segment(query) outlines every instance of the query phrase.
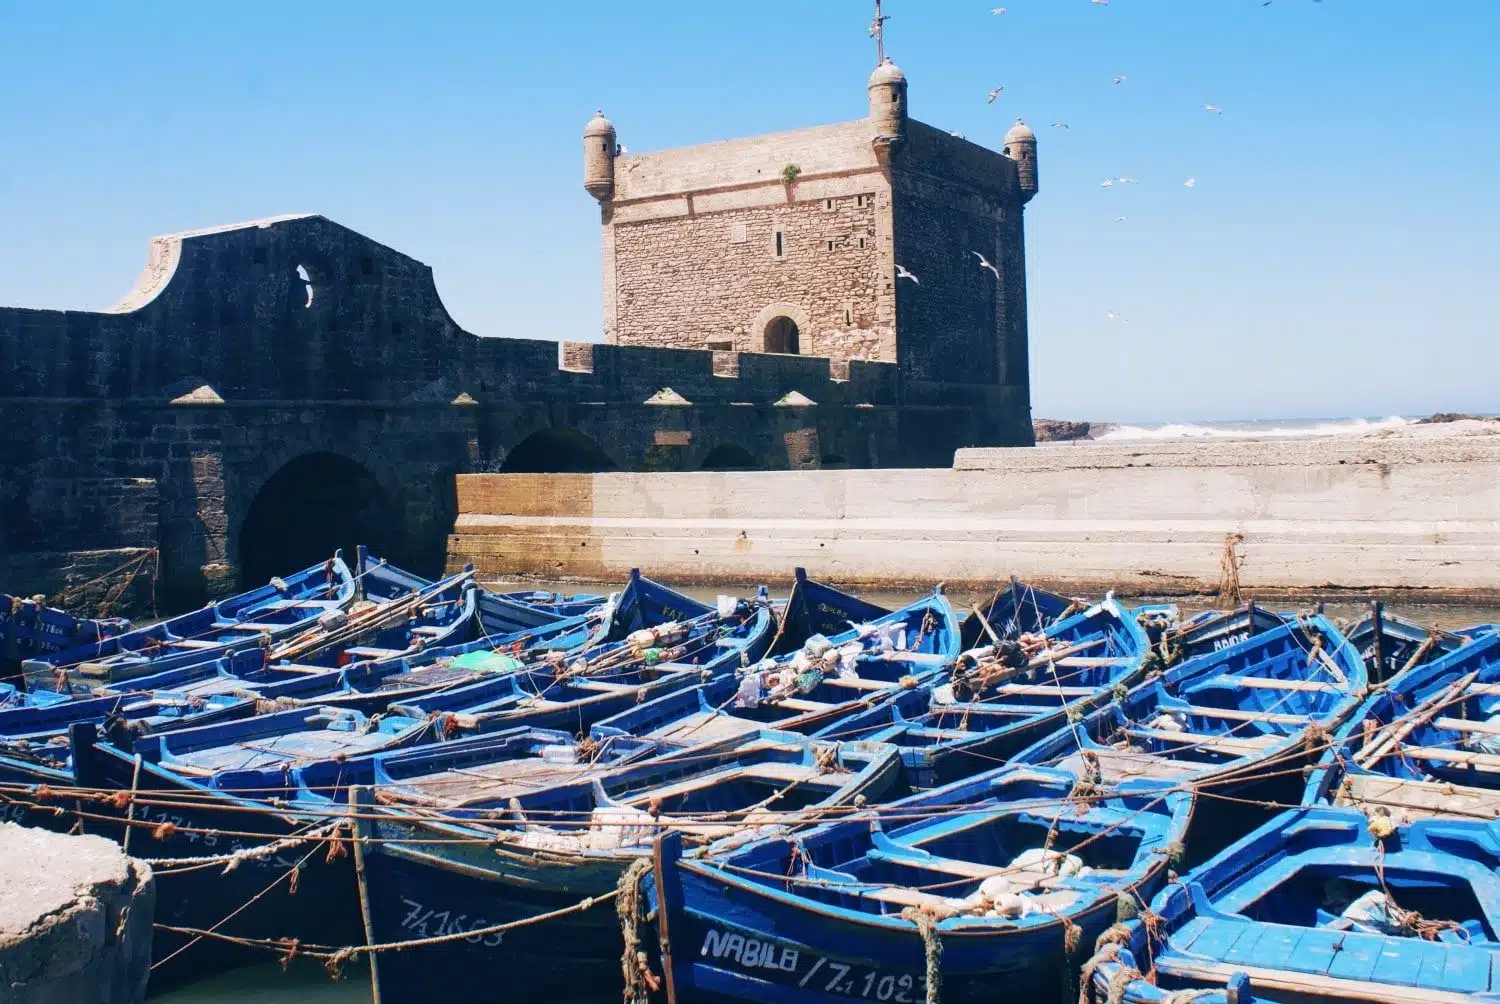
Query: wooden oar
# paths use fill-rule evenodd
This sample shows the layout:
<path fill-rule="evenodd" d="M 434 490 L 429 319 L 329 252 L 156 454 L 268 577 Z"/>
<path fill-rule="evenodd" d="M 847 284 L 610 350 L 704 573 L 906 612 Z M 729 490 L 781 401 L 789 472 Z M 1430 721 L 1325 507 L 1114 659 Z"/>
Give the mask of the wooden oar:
<path fill-rule="evenodd" d="M 1468 674 L 1440 693 L 1430 698 L 1408 715 L 1391 723 L 1367 746 L 1356 756 L 1355 763 L 1366 769 L 1396 747 L 1419 726 L 1428 723 L 1465 691 L 1478 677 L 1478 671 Z"/>

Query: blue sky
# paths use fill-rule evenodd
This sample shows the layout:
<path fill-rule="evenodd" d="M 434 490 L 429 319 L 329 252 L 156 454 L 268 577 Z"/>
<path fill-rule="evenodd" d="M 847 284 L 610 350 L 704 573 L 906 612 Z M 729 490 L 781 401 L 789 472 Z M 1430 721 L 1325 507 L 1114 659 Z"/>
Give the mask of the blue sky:
<path fill-rule="evenodd" d="M 991 1 L 888 0 L 888 49 L 909 76 L 914 116 L 993 146 L 1018 115 L 1038 129 L 1042 192 L 1028 209 L 1033 400 L 1038 416 L 1144 421 L 1500 410 L 1500 204 L 1495 176 L 1500 157 L 1500 4 L 1482 0 L 1128 0 L 1004 0 L 1006 15 L 990 16 Z M 873 58 L 867 0 L 770 4 L 661 0 L 544 4 L 322 0 L 300 5 L 0 0 L 0 304 L 100 309 L 126 292 L 144 261 L 149 235 L 294 211 L 318 211 L 431 264 L 452 315 L 478 334 L 583 339 L 600 332 L 597 210 L 581 188 L 580 129 L 602 105 L 633 152 L 860 117 Z M 1099 187 L 1119 175 L 1141 183 Z"/>

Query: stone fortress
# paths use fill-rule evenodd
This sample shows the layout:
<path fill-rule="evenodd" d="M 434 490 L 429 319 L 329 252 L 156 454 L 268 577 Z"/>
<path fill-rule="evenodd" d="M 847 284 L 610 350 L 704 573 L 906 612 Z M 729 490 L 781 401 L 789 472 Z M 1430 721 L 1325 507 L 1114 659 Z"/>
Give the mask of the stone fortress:
<path fill-rule="evenodd" d="M 435 574 L 456 512 L 454 475 L 467 472 L 669 471 L 949 466 L 957 447 L 1031 444 L 1022 209 L 1037 190 L 1036 137 L 1018 123 L 999 154 L 909 117 L 906 77 L 884 60 L 869 79 L 870 116 L 853 122 L 629 157 L 602 114 L 584 129 L 585 188 L 600 204 L 604 249 L 604 343 L 478 336 L 459 328 L 443 307 L 428 266 L 319 215 L 287 216 L 154 238 L 145 272 L 124 301 L 102 312 L 0 308 L 0 583 L 12 591 L 54 593 L 135 560 L 163 605 L 188 603 L 316 561 L 334 547 L 364 542 L 393 560 Z"/>

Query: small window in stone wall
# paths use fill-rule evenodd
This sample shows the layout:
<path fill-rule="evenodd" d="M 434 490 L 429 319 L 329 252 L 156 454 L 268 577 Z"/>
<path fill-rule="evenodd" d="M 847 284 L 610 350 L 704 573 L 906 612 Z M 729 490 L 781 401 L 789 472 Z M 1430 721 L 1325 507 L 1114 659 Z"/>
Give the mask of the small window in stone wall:
<path fill-rule="evenodd" d="M 865 195 L 857 195 L 855 201 L 856 208 L 865 208 L 870 197 Z"/>
<path fill-rule="evenodd" d="M 824 209 L 830 211 L 835 208 L 835 204 L 834 200 L 830 198 L 824 200 Z"/>
<path fill-rule="evenodd" d="M 831 239 L 826 241 L 827 251 L 832 252 L 836 250 L 836 241 Z"/>
<path fill-rule="evenodd" d="M 867 248 L 867 237 L 862 236 L 858 238 L 858 248 L 862 250 Z"/>
<path fill-rule="evenodd" d="M 374 274 L 374 264 L 373 257 L 369 256 L 362 256 L 360 260 L 360 270 L 362 275 L 369 276 Z"/>
<path fill-rule="evenodd" d="M 784 231 L 779 228 L 774 231 L 774 257 L 778 260 L 784 259 L 785 254 L 785 248 Z"/>
<path fill-rule="evenodd" d="M 852 301 L 844 304 L 844 322 L 846 326 L 853 326 L 854 322 L 854 307 Z"/>
<path fill-rule="evenodd" d="M 741 221 L 730 223 L 729 230 L 729 241 L 733 244 L 739 244 L 746 243 L 748 238 L 746 222 Z"/>

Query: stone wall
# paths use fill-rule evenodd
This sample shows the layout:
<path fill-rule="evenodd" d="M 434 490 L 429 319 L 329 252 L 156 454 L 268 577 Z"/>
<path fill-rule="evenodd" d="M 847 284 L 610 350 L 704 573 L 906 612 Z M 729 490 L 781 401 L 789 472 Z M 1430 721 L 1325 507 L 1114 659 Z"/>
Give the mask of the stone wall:
<path fill-rule="evenodd" d="M 893 363 L 819 358 L 479 337 L 460 328 L 445 311 L 427 266 L 320 216 L 275 219 L 155 239 L 143 278 L 115 311 L 98 313 L 0 309 L 0 587 L 48 594 L 159 546 L 162 609 L 200 601 L 240 584 L 244 567 L 280 574 L 321 559 L 332 546 L 371 545 L 392 560 L 432 574 L 440 570 L 455 509 L 453 475 L 462 471 L 695 470 L 707 463 L 780 469 L 949 463 L 954 448 L 981 442 L 1009 400 L 974 388 L 950 388 L 942 403 L 908 399 Z M 668 387 L 674 404 L 657 404 Z"/>
<path fill-rule="evenodd" d="M 770 205 L 613 225 L 615 316 L 614 340 L 622 344 L 706 347 L 716 345 L 738 351 L 768 351 L 763 336 L 773 317 L 788 316 L 799 325 L 801 354 L 837 358 L 895 360 L 895 340 L 887 290 L 879 283 L 876 213 L 885 185 L 878 175 L 859 178 L 866 191 L 809 200 L 797 185 L 776 193 L 780 200 Z M 781 235 L 781 255 L 777 254 L 777 234 Z"/>
<path fill-rule="evenodd" d="M 450 567 L 469 561 L 496 578 L 523 574 L 616 582 L 637 566 L 669 581 L 741 583 L 784 580 L 795 565 L 838 582 L 898 588 L 930 586 L 935 581 L 984 587 L 1013 576 L 1069 591 L 1156 595 L 1216 593 L 1231 569 L 1248 592 L 1327 596 L 1350 590 L 1390 590 L 1430 599 L 1500 599 L 1500 436 L 1435 442 L 1329 441 L 1298 443 L 1133 444 L 960 451 L 956 469 L 541 477 L 465 476 L 458 483 L 459 517 L 449 544 Z"/>

